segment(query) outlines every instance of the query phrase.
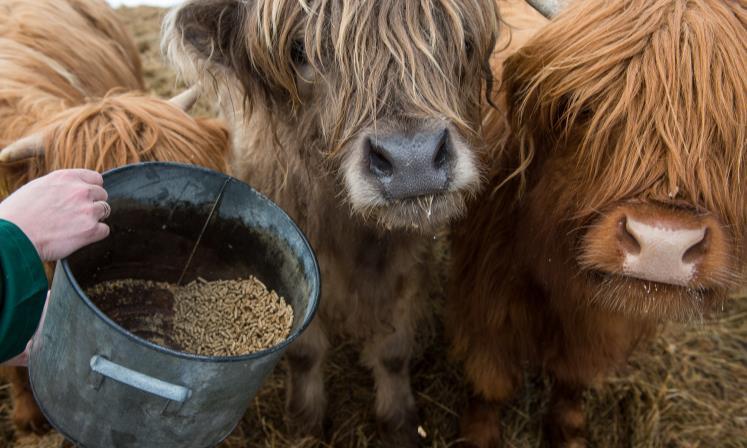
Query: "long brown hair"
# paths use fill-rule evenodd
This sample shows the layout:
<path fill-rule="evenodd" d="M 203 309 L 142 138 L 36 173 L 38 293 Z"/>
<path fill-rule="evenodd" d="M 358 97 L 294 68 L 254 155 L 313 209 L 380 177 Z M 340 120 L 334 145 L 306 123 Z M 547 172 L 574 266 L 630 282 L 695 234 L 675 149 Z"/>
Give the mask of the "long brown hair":
<path fill-rule="evenodd" d="M 741 222 L 744 216 L 744 195 L 747 188 L 747 166 L 744 160 L 747 142 L 747 8 L 738 1 L 700 0 L 631 0 L 607 2 L 578 2 L 549 25 L 506 63 L 507 85 L 513 107 L 513 124 L 525 167 L 532 158 L 541 156 L 537 149 L 572 143 L 575 147 L 579 183 L 598 186 L 579 212 L 582 216 L 592 214 L 605 204 L 646 192 L 656 197 L 686 200 L 707 209 L 720 212 L 729 223 Z M 722 184 L 729 188 L 713 188 Z"/>
<path fill-rule="evenodd" d="M 300 0 L 261 0 L 245 2 L 214 0 L 191 4 L 176 11 L 176 15 L 165 20 L 164 51 L 187 78 L 200 78 L 207 85 L 227 77 L 229 86 L 236 80 L 243 88 L 244 105 L 249 109 L 266 107 L 282 116 L 299 111 L 303 101 L 298 91 L 295 58 L 302 57 L 314 70 L 313 76 L 321 75 L 333 93 L 324 98 L 332 103 L 303 105 L 303 109 L 313 108 L 319 131 L 332 146 L 328 152 L 334 153 L 350 141 L 360 129 L 375 122 L 385 109 L 395 109 L 401 104 L 423 116 L 441 116 L 451 121 L 467 134 L 476 134 L 479 121 L 468 115 L 480 110 L 480 90 L 459 92 L 454 80 L 476 76 L 481 77 L 487 86 L 482 92 L 490 92 L 492 80 L 489 63 L 499 30 L 499 18 L 496 6 L 483 0 L 425 0 L 418 2 L 406 0 L 322 0 L 311 2 Z M 187 57 L 186 42 L 170 39 L 175 34 L 182 36 L 201 54 L 196 57 Z M 179 33 L 169 32 L 168 27 L 175 27 Z"/>
<path fill-rule="evenodd" d="M 68 168 L 86 168 L 102 172 L 122 165 L 146 161 L 170 161 L 200 165 L 218 171 L 227 171 L 226 161 L 229 145 L 229 134 L 224 124 L 214 119 L 194 118 L 167 101 L 136 93 L 121 93 L 113 92 L 105 98 L 66 110 L 50 120 L 49 131 L 45 133 L 44 140 L 45 155 L 20 163 L 23 167 L 13 175 L 13 189 L 33 179 L 54 170 Z"/>
<path fill-rule="evenodd" d="M 198 164 L 217 170 L 226 170 L 225 158 L 229 145 L 227 128 L 217 120 L 194 119 L 170 102 L 139 93 L 144 87 L 139 56 L 132 38 L 113 10 L 102 0 L 39 0 L 35 2 L 8 0 L 0 8 L 0 93 L 0 149 L 28 135 L 42 132 L 45 155 L 2 166 L 2 190 L 13 190 L 36 177 L 60 168 L 85 168 L 103 171 L 128 163 L 159 160 Z"/>

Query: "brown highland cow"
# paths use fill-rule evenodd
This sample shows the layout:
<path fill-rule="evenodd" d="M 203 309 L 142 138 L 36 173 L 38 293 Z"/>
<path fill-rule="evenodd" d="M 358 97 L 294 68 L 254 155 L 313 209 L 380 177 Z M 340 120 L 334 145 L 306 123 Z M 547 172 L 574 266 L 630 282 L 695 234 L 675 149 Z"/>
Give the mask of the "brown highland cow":
<path fill-rule="evenodd" d="M 222 112 L 232 125 L 234 149 L 233 174 L 257 187 L 289 212 L 309 238 L 320 260 L 324 287 L 319 316 L 288 352 L 289 370 L 287 405 L 289 421 L 300 432 L 320 432 L 326 404 L 322 363 L 332 335 L 343 335 L 362 343 L 362 362 L 372 370 L 376 385 L 376 412 L 386 444 L 409 447 L 417 442 L 417 416 L 408 372 L 417 324 L 426 311 L 420 299 L 424 276 L 423 261 L 436 230 L 462 212 L 466 198 L 478 188 L 480 178 L 475 162 L 480 147 L 481 104 L 491 79 L 488 61 L 500 29 L 497 8 L 492 0 L 191 0 L 171 12 L 164 25 L 163 48 L 183 76 L 215 87 Z"/>
<path fill-rule="evenodd" d="M 0 6 L 0 146 L 0 193 L 8 193 L 32 179 L 60 168 L 85 168 L 103 171 L 129 163 L 158 160 L 192 163 L 223 171 L 229 143 L 227 129 L 216 120 L 191 118 L 185 111 L 196 99 L 196 91 L 188 91 L 168 102 L 136 92 L 144 89 L 140 61 L 135 45 L 126 29 L 106 3 L 98 0 L 4 0 Z M 18 428 L 40 430 L 46 427 L 44 418 L 35 403 L 29 387 L 27 369 L 4 367 L 2 373 L 10 382 L 14 406 L 12 418 Z"/>
<path fill-rule="evenodd" d="M 625 361 L 638 342 L 651 335 L 661 320 L 697 321 L 743 282 L 747 218 L 747 8 L 743 0 L 613 0 L 575 2 L 505 62 L 503 85 L 509 106 L 510 135 L 506 146 L 487 157 L 489 188 L 470 204 L 467 219 L 457 225 L 453 243 L 453 266 L 446 317 L 454 354 L 460 359 L 477 396 L 463 418 L 463 436 L 481 448 L 501 445 L 499 406 L 517 394 L 525 367 L 541 369 L 554 379 L 550 413 L 546 418 L 548 436 L 554 446 L 585 446 L 582 392 Z"/>

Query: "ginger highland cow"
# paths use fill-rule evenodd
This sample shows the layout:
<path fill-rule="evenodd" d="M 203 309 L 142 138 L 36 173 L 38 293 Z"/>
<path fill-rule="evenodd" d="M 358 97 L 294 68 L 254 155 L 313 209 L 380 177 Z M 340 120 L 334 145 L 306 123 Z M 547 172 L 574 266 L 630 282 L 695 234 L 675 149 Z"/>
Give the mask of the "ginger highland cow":
<path fill-rule="evenodd" d="M 624 362 L 637 343 L 652 334 L 658 321 L 697 321 L 743 283 L 747 221 L 747 7 L 738 0 L 611 0 L 574 2 L 505 63 L 502 82 L 509 108 L 507 145 L 487 156 L 489 188 L 470 204 L 467 218 L 455 226 L 453 265 L 446 322 L 456 357 L 460 359 L 476 395 L 462 421 L 463 436 L 478 447 L 501 446 L 499 406 L 517 394 L 526 366 L 543 370 L 554 379 L 550 411 L 546 417 L 548 437 L 554 446 L 585 446 L 582 392 Z"/>

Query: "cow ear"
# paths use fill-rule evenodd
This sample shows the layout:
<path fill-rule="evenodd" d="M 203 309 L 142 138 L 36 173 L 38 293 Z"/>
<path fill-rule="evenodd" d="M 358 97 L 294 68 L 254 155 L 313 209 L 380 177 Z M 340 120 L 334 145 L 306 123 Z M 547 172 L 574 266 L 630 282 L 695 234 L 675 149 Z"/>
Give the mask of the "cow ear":
<path fill-rule="evenodd" d="M 244 34 L 242 31 L 245 21 L 247 10 L 253 2 L 249 0 L 190 0 L 171 11 L 164 23 L 163 39 L 164 51 L 173 59 L 177 58 L 194 57 L 213 64 L 217 64 L 230 68 L 234 68 L 247 60 L 246 46 L 243 38 Z M 187 54 L 178 50 L 186 50 Z"/>

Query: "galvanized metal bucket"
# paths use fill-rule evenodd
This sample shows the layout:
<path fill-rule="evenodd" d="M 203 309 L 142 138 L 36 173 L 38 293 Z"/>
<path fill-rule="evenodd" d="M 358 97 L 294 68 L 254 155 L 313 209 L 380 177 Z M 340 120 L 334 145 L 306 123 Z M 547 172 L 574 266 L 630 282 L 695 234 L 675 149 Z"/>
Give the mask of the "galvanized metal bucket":
<path fill-rule="evenodd" d="M 207 447 L 219 443 L 235 428 L 263 381 L 277 363 L 287 345 L 305 329 L 316 311 L 320 288 L 319 271 L 312 249 L 299 229 L 281 209 L 247 185 L 224 175 L 192 166 L 164 163 L 150 163 L 122 167 L 103 175 L 113 211 L 108 221 L 112 231 L 108 239 L 83 249 L 57 265 L 44 326 L 34 341 L 29 361 L 31 383 L 35 398 L 52 425 L 73 442 L 85 447 Z M 203 233 L 184 280 L 188 281 L 200 277 L 210 280 L 255 276 L 287 299 L 295 312 L 291 335 L 281 344 L 253 354 L 233 357 L 214 357 L 189 354 L 155 344 L 117 324 L 83 292 L 86 287 L 101 281 L 130 278 L 177 282 L 199 234 Z M 152 300 L 147 303 L 130 303 L 127 311 L 135 318 L 164 312 L 162 304 Z"/>

